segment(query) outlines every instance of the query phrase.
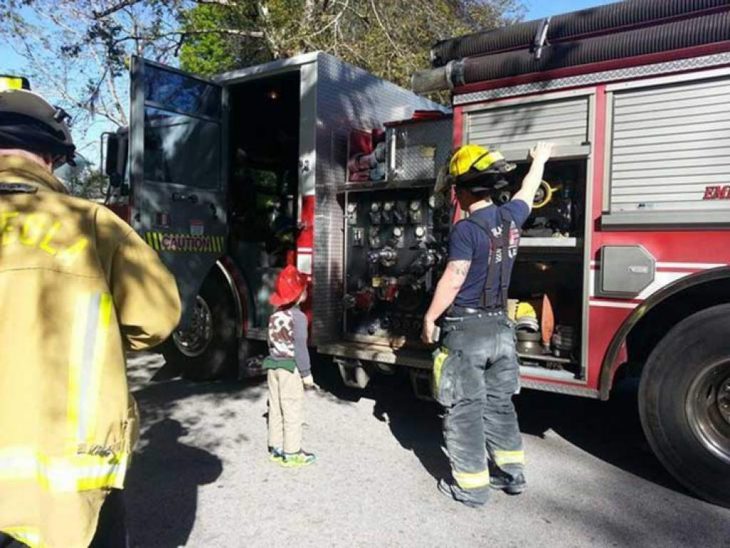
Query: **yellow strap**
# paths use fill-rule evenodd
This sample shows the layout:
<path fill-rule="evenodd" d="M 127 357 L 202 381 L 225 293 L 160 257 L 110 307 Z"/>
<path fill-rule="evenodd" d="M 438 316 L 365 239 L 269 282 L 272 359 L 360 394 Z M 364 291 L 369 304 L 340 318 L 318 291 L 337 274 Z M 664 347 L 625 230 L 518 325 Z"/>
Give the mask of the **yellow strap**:
<path fill-rule="evenodd" d="M 434 359 L 433 364 L 433 382 L 434 396 L 438 395 L 444 362 L 448 356 L 448 349 L 444 347 L 437 350 L 433 355 Z"/>
<path fill-rule="evenodd" d="M 523 450 L 511 451 L 499 450 L 495 450 L 494 455 L 495 465 L 500 466 L 508 464 L 524 464 L 525 460 L 524 452 Z"/>
<path fill-rule="evenodd" d="M 452 470 L 452 475 L 457 484 L 463 489 L 477 489 L 489 485 L 490 481 L 489 469 L 485 469 L 484 471 L 478 472 L 459 472 L 455 470 Z"/>

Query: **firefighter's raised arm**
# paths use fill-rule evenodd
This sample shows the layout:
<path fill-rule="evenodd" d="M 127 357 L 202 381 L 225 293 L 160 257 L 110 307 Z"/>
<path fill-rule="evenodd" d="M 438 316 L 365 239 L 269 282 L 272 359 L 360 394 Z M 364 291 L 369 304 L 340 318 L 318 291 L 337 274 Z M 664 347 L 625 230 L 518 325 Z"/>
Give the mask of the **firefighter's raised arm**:
<path fill-rule="evenodd" d="M 530 155 L 533 160 L 530 169 L 524 179 L 520 190 L 514 195 L 513 200 L 523 200 L 531 210 L 535 196 L 543 177 L 544 170 L 544 166 L 551 156 L 554 144 L 547 142 L 538 142 L 537 145 L 530 150 Z"/>

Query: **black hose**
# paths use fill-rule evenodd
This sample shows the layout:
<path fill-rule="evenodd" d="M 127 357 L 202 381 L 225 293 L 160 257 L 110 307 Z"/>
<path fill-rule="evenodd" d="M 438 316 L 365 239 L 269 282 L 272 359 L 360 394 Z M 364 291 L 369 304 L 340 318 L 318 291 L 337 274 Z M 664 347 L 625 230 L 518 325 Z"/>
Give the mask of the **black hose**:
<path fill-rule="evenodd" d="M 530 51 L 524 50 L 488 56 L 468 58 L 464 60 L 464 83 L 479 82 L 519 75 L 531 72 L 539 72 L 580 65 L 668 51 L 730 40 L 730 11 L 693 19 L 680 21 L 663 25 L 588 39 L 576 42 L 559 43 L 545 49 L 542 58 L 536 61 Z"/>
<path fill-rule="evenodd" d="M 576 39 L 582 36 L 624 31 L 640 26 L 664 24 L 675 18 L 701 14 L 702 11 L 730 9 L 730 0 L 629 0 L 625 2 L 615 3 L 560 15 L 551 18 L 547 36 L 548 42 L 556 42 Z M 432 67 L 444 66 L 451 60 L 530 47 L 543 20 L 534 20 L 499 29 L 481 32 L 441 41 L 434 45 L 431 50 Z"/>
<path fill-rule="evenodd" d="M 425 89 L 417 87 L 421 83 L 434 83 L 444 80 L 433 76 L 426 78 L 431 73 L 446 73 L 445 66 L 414 74 L 412 81 L 415 92 L 423 93 L 456 87 L 461 85 L 581 65 L 681 49 L 730 40 L 730 11 L 641 29 L 606 35 L 579 41 L 559 43 L 546 47 L 539 61 L 527 49 L 471 58 L 451 62 L 448 74 L 462 76 L 459 80 L 451 79 L 446 87 Z M 455 65 L 462 70 L 454 69 Z"/>

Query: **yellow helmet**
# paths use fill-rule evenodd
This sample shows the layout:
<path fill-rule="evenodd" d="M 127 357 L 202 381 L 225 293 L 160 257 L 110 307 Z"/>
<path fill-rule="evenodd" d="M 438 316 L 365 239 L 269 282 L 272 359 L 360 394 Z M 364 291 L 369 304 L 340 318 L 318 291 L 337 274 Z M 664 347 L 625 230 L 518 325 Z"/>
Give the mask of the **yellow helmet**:
<path fill-rule="evenodd" d="M 518 318 L 527 317 L 538 318 L 534 307 L 530 303 L 526 302 L 519 302 L 516 309 L 515 318 L 520 319 Z"/>
<path fill-rule="evenodd" d="M 449 164 L 449 173 L 455 185 L 468 187 L 473 190 L 492 189 L 502 188 L 508 184 L 499 176 L 514 169 L 516 165 L 506 162 L 502 154 L 496 150 L 491 151 L 487 148 L 474 144 L 468 144 L 461 147 L 453 154 Z M 492 182 L 488 181 L 492 177 Z"/>
<path fill-rule="evenodd" d="M 25 77 L 5 75 L 0 75 L 0 91 L 11 89 L 21 89 L 30 90 L 30 86 L 29 81 Z"/>

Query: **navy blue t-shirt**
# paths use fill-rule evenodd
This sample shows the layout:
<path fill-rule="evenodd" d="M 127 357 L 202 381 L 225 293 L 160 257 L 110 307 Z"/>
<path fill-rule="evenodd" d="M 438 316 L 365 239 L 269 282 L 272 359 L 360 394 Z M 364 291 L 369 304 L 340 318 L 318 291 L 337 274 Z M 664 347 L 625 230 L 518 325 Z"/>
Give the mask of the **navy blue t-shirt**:
<path fill-rule="evenodd" d="M 449 238 L 449 261 L 462 260 L 471 260 L 471 266 L 464 282 L 454 302 L 458 306 L 475 308 L 479 307 L 487 276 L 489 262 L 490 240 L 488 236 L 482 228 L 474 223 L 466 220 L 462 220 L 454 225 Z M 490 228 L 499 230 L 501 224 L 498 210 L 503 208 L 509 211 L 517 229 L 521 228 L 529 216 L 530 210 L 527 204 L 521 200 L 513 200 L 501 206 L 491 205 L 485 208 L 478 210 L 471 215 L 471 219 L 478 219 Z M 507 260 L 514 261 L 514 257 L 508 257 Z"/>

